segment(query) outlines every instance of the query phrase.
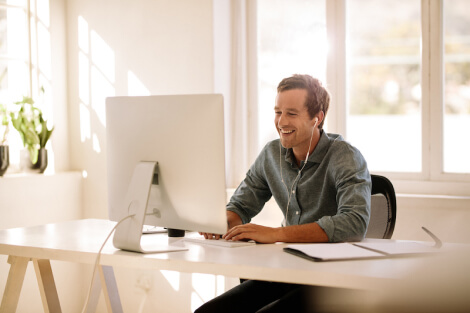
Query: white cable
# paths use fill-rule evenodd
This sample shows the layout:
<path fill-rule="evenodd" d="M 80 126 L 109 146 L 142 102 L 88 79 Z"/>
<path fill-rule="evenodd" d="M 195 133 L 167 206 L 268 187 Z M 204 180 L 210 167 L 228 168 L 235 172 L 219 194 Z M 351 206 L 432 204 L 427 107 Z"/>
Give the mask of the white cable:
<path fill-rule="evenodd" d="M 143 297 L 139 306 L 138 313 L 142 313 L 144 309 L 144 306 L 148 296 L 148 292 L 150 291 L 146 290 L 143 292 L 145 292 L 144 297 Z"/>
<path fill-rule="evenodd" d="M 109 233 L 98 252 L 94 265 L 93 274 L 92 272 L 92 277 L 88 292 L 84 307 L 83 306 L 82 313 L 86 311 L 90 298 L 93 285 L 96 273 L 96 270 L 99 264 L 100 259 L 102 251 L 105 245 L 114 231 L 121 223 L 127 219 L 132 217 L 136 215 L 134 214 L 125 217 L 118 222 Z"/>
<path fill-rule="evenodd" d="M 285 183 L 283 177 L 282 172 L 281 145 L 281 141 L 279 141 L 280 151 L 280 168 L 281 180 L 285 187 L 287 192 L 288 192 L 288 201 L 286 207 L 286 212 L 284 222 L 285 220 L 285 225 L 283 226 L 287 226 L 287 222 L 289 207 L 293 191 L 294 186 L 297 180 L 300 176 L 302 171 L 306 165 L 307 164 L 307 160 L 309 156 L 311 145 L 313 138 L 314 131 L 318 122 L 318 118 L 315 123 L 313 128 L 310 142 L 306 157 L 303 165 L 293 182 L 291 187 L 290 192 Z M 287 151 L 286 149 L 286 153 L 287 155 Z"/>

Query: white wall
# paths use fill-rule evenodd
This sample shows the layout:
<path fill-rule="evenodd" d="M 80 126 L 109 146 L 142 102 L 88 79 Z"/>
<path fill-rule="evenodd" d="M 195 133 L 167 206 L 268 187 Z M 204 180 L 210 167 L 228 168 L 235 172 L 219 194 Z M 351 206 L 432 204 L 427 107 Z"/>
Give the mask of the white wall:
<path fill-rule="evenodd" d="M 418 195 L 411 195 L 399 194 L 397 197 L 397 219 L 393 239 L 420 240 L 433 241 L 420 227 L 424 226 L 430 230 L 444 242 L 466 243 L 470 243 L 470 197 L 466 196 Z"/>
<path fill-rule="evenodd" d="M 83 184 L 83 208 L 85 217 L 107 218 L 106 142 L 104 112 L 105 97 L 110 96 L 161 94 L 212 93 L 214 84 L 212 0 L 67 0 L 68 100 L 69 105 L 70 153 L 71 169 L 87 171 Z M 164 273 L 173 277 L 172 284 L 180 283 L 180 288 L 174 289 L 161 271 L 140 271 L 136 269 L 116 268 L 115 272 L 125 312 L 136 312 L 144 300 L 143 312 L 189 312 L 195 303 L 192 298 L 194 276 L 188 274 Z M 86 267 L 82 275 L 87 284 L 91 273 L 91 267 Z M 142 279 L 149 283 L 148 298 L 142 287 Z M 101 298 L 99 312 L 106 312 Z"/>
<path fill-rule="evenodd" d="M 86 170 L 87 176 L 84 182 L 84 212 L 87 217 L 107 218 L 106 181 L 106 147 L 104 109 L 105 97 L 117 95 L 173 94 L 192 93 L 213 93 L 213 46 L 212 23 L 212 1 L 206 0 L 151 1 L 141 0 L 68 0 L 67 5 L 69 119 L 71 151 L 71 168 L 79 170 Z"/>
<path fill-rule="evenodd" d="M 81 177 L 79 173 L 62 173 L 54 175 L 14 175 L 0 178 L 0 229 L 31 226 L 82 218 L 82 202 Z M 52 261 L 51 263 L 54 273 L 63 312 L 72 312 L 81 302 L 81 298 L 76 296 L 82 289 L 82 282 L 81 278 L 82 270 L 80 265 L 67 262 L 60 262 Z M 39 290 L 32 263 L 29 263 L 19 302 L 17 312 L 33 313 L 43 311 Z M 0 295 L 3 293 L 10 267 L 7 263 L 8 256 L 0 255 Z"/>

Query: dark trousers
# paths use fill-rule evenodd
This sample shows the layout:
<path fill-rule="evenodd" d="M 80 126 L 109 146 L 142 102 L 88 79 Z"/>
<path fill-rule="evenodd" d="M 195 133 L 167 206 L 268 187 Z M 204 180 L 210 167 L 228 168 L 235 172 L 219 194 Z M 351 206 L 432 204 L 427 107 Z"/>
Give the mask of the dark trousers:
<path fill-rule="evenodd" d="M 219 296 L 209 301 L 196 310 L 195 313 L 204 313 L 221 312 L 228 313 L 232 312 L 241 313 L 239 312 L 248 313 L 301 312 L 310 312 L 308 302 L 310 297 L 311 287 L 302 285 L 280 283 L 263 281 L 248 280 Z"/>

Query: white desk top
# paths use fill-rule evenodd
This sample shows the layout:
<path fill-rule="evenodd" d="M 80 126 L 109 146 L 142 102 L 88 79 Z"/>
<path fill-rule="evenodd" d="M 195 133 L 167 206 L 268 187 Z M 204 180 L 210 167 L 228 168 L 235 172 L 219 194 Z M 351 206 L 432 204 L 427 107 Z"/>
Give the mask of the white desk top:
<path fill-rule="evenodd" d="M 103 250 L 100 264 L 117 267 L 134 267 L 161 270 L 172 270 L 181 272 L 214 274 L 235 277 L 346 288 L 361 289 L 374 289 L 385 284 L 392 283 L 408 274 L 422 262 L 424 258 L 405 258 L 327 262 L 318 263 L 303 259 L 282 251 L 286 244 L 261 244 L 253 246 L 231 248 L 203 245 L 172 239 L 171 245 L 182 245 L 188 247 L 188 251 L 154 254 L 143 254 L 117 250 L 112 246 L 112 236 Z M 115 223 L 107 220 L 87 219 L 23 228 L 0 230 L 0 254 L 45 259 L 66 261 L 91 264 L 95 262 L 96 254 Z M 145 235 L 145 240 L 160 240 L 169 241 L 165 234 Z"/>

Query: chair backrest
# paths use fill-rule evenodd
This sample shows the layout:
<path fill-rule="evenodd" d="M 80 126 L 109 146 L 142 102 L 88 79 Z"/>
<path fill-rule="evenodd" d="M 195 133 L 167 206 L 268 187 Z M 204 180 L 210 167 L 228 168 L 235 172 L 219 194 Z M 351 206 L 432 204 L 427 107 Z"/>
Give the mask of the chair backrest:
<path fill-rule="evenodd" d="M 390 180 L 383 176 L 377 175 L 371 175 L 372 182 L 371 199 L 371 215 L 368 229 L 366 234 L 366 238 L 378 238 L 391 239 L 394 230 L 396 219 L 396 197 L 394 188 Z"/>

